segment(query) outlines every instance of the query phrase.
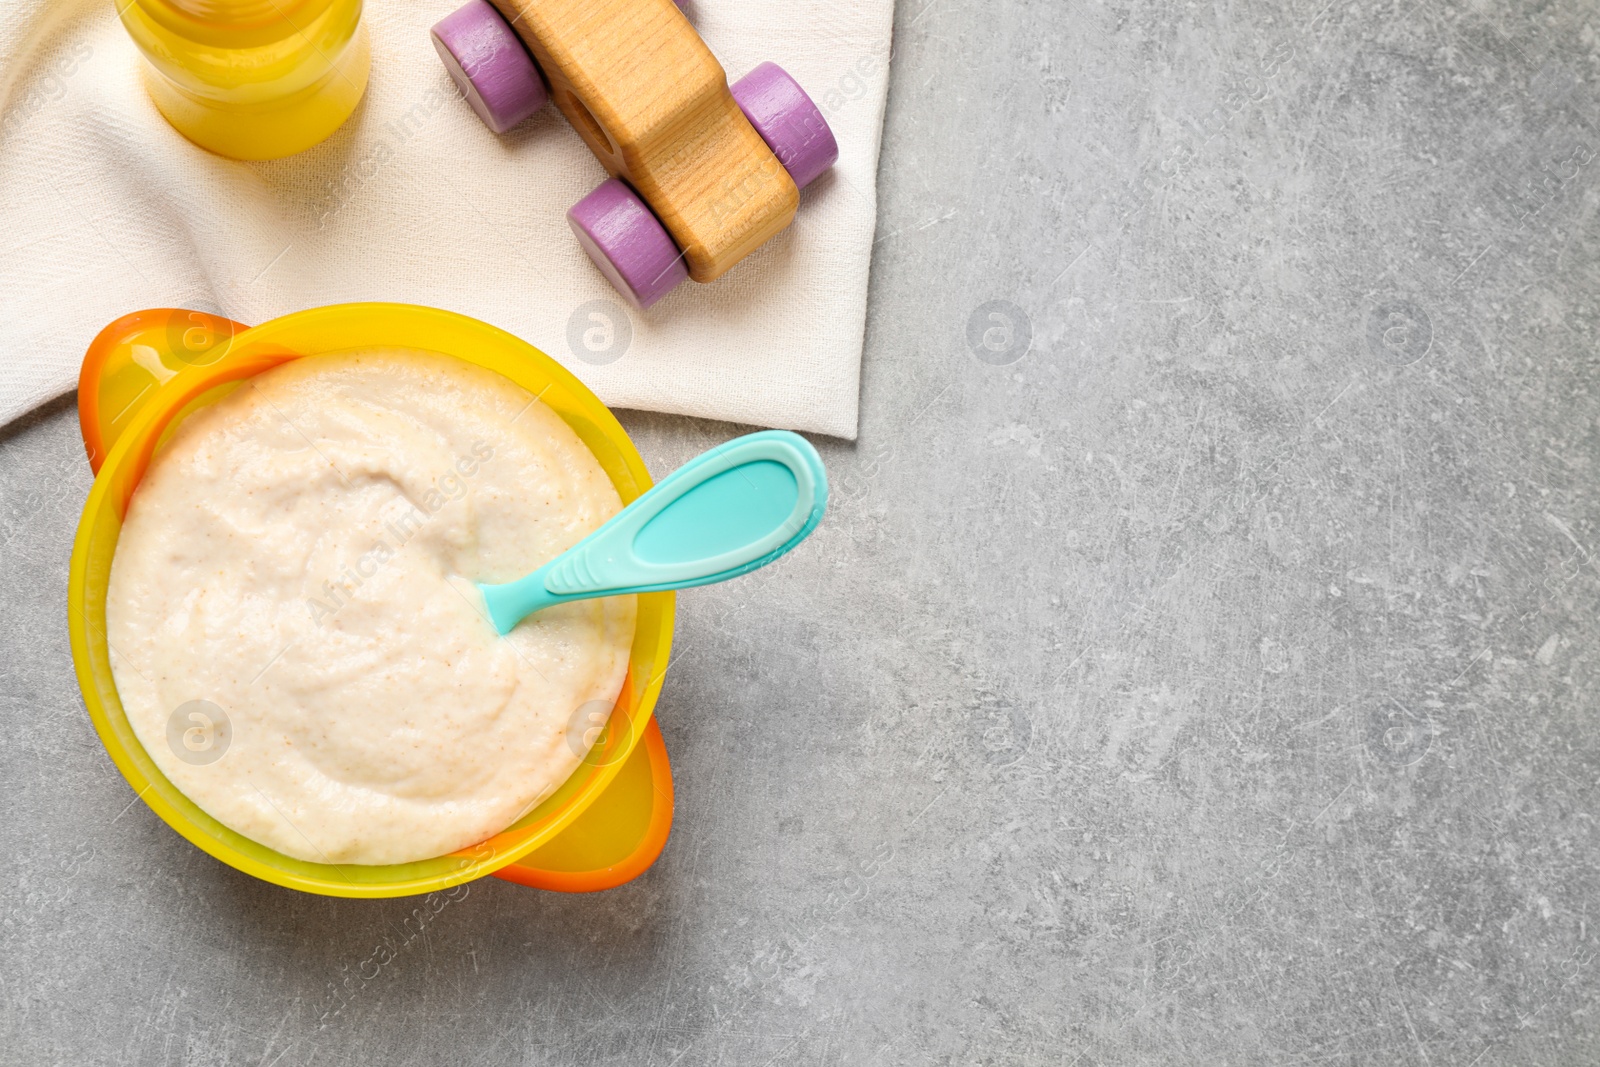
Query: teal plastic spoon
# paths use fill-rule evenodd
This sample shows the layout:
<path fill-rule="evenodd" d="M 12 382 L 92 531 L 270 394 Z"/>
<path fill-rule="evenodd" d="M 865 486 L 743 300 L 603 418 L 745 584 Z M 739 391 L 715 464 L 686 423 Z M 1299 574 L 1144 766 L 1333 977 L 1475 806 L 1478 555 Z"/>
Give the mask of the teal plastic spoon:
<path fill-rule="evenodd" d="M 493 625 L 504 636 L 530 613 L 579 599 L 686 588 L 725 581 L 764 566 L 790 551 L 814 530 L 824 514 L 828 490 L 824 467 L 814 448 L 800 436 L 786 431 L 764 431 L 735 439 L 689 461 L 573 547 L 522 579 L 504 584 L 478 584 Z"/>

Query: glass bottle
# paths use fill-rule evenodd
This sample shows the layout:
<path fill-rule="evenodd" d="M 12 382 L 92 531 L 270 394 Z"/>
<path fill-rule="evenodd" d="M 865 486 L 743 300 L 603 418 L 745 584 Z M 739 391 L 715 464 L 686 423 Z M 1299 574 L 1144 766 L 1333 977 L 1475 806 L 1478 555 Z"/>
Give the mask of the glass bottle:
<path fill-rule="evenodd" d="M 370 49 L 361 15 L 362 0 L 117 0 L 123 23 L 147 61 L 145 83 L 158 109 L 177 130 L 204 148 L 229 157 L 254 160 L 276 158 L 298 152 L 325 139 L 353 112 L 365 89 L 370 65 Z"/>

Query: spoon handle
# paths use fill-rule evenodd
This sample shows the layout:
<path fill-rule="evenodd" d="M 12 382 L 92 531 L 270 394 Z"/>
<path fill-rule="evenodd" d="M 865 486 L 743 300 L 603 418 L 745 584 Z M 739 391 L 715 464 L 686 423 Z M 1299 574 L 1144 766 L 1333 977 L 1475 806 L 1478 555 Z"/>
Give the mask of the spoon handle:
<path fill-rule="evenodd" d="M 822 519 L 828 492 L 825 470 L 815 449 L 804 439 L 788 431 L 764 431 L 734 439 L 691 460 L 570 549 L 523 579 L 500 585 L 479 585 L 492 622 L 503 635 L 529 614 L 560 603 L 596 597 L 694 587 L 728 580 L 770 563 L 803 541 Z"/>

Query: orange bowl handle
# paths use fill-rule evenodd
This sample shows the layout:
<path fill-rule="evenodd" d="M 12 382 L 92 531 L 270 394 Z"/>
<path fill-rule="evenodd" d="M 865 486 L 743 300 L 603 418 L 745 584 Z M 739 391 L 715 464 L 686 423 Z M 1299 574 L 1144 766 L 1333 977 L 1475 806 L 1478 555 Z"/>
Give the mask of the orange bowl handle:
<path fill-rule="evenodd" d="M 185 309 L 147 309 L 125 315 L 103 328 L 89 345 L 80 370 L 78 397 L 81 432 L 91 468 L 95 473 L 124 428 L 155 390 L 184 367 L 209 363 L 221 358 L 246 326 L 223 317 Z"/>

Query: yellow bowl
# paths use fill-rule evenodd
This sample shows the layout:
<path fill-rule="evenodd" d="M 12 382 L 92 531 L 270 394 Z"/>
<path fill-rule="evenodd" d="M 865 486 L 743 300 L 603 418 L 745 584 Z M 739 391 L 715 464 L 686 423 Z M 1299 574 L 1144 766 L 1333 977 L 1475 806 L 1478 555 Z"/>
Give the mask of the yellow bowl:
<path fill-rule="evenodd" d="M 636 448 L 610 411 L 568 371 L 533 346 L 481 321 L 437 309 L 398 304 L 348 304 L 302 311 L 247 329 L 220 319 L 187 312 L 139 313 L 169 317 L 136 325 L 149 345 L 122 345 L 122 366 L 104 366 L 105 351 L 91 350 L 79 399 L 91 462 L 100 464 L 75 539 L 69 582 L 69 625 L 74 662 L 89 714 L 111 758 L 137 794 L 178 833 L 223 862 L 269 882 L 300 890 L 347 897 L 384 897 L 432 892 L 507 868 L 514 881 L 517 861 L 548 844 L 587 811 L 625 767 L 644 767 L 645 739 L 670 653 L 675 601 L 672 593 L 641 594 L 629 673 L 605 734 L 571 777 L 549 798 L 509 828 L 476 846 L 451 855 L 397 865 L 333 865 L 293 859 L 242 836 L 206 814 L 167 779 L 141 745 L 125 716 L 112 676 L 104 616 L 110 569 L 126 507 L 157 446 L 186 414 L 221 397 L 246 379 L 289 360 L 360 348 L 403 347 L 439 351 L 500 373 L 538 397 L 568 423 L 595 455 L 626 504 L 653 484 Z M 658 816 L 653 832 L 664 842 L 666 825 Z M 566 888 L 601 888 L 580 881 Z"/>

